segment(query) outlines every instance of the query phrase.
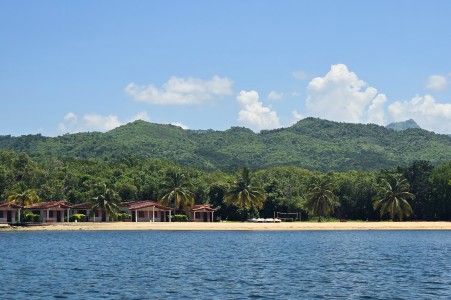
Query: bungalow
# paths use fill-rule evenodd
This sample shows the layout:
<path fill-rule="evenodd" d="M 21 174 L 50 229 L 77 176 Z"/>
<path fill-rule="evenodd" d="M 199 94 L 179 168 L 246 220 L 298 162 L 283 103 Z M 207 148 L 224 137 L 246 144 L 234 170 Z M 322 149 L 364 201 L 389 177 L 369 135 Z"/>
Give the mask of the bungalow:
<path fill-rule="evenodd" d="M 214 218 L 214 213 L 217 209 L 212 208 L 211 204 L 202 204 L 200 205 L 195 205 L 189 208 L 189 220 L 195 222 L 213 222 Z"/>
<path fill-rule="evenodd" d="M 19 212 L 17 221 L 21 220 L 20 219 L 20 210 L 22 207 L 14 202 L 0 202 L 0 223 L 14 223 L 16 222 L 16 218 L 17 212 Z"/>
<path fill-rule="evenodd" d="M 154 201 L 144 200 L 146 201 L 140 201 L 130 202 L 128 206 L 128 211 L 132 216 L 132 220 L 136 222 L 166 222 L 167 220 L 171 221 L 171 208 Z"/>
<path fill-rule="evenodd" d="M 30 210 L 35 214 L 40 215 L 40 222 L 64 222 L 65 218 L 68 223 L 68 217 L 70 214 L 70 209 L 73 207 L 69 205 L 67 201 L 62 200 L 62 201 L 49 202 L 45 202 L 35 203 L 24 207 L 24 209 Z"/>

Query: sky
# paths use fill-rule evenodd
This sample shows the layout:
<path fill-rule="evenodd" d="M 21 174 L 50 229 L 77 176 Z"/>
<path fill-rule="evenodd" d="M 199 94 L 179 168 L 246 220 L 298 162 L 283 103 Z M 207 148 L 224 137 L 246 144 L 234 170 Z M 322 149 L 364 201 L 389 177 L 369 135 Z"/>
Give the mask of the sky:
<path fill-rule="evenodd" d="M 256 131 L 287 127 L 306 117 L 316 117 L 340 122 L 386 124 L 413 118 L 423 129 L 451 135 L 451 1 L 387 0 L 372 1 L 336 0 L 300 1 L 220 0 L 167 0 L 163 1 L 69 0 L 5 0 L 0 2 L 0 135 L 42 134 L 48 136 L 90 131 L 107 131 L 138 119 L 160 124 L 173 124 L 188 129 L 204 129 L 225 130 L 233 126 L 243 126 Z"/>

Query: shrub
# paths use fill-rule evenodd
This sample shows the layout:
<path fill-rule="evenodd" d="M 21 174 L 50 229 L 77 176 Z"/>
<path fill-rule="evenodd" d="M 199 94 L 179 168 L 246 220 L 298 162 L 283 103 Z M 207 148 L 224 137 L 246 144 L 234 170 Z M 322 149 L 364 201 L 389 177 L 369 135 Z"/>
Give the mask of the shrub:
<path fill-rule="evenodd" d="M 125 213 L 117 213 L 116 216 L 118 221 L 130 220 L 132 218 L 131 214 Z"/>
<path fill-rule="evenodd" d="M 40 215 L 38 214 L 34 214 L 34 213 L 29 211 L 25 211 L 22 217 L 22 220 L 25 222 L 39 222 L 40 220 Z"/>
<path fill-rule="evenodd" d="M 172 220 L 172 221 L 177 222 L 187 222 L 188 220 L 188 216 L 182 214 L 178 214 L 174 216 Z"/>
<path fill-rule="evenodd" d="M 86 215 L 82 214 L 75 214 L 73 215 L 69 218 L 70 223 L 71 222 L 76 222 L 74 221 L 81 222 L 85 222 L 86 220 Z"/>

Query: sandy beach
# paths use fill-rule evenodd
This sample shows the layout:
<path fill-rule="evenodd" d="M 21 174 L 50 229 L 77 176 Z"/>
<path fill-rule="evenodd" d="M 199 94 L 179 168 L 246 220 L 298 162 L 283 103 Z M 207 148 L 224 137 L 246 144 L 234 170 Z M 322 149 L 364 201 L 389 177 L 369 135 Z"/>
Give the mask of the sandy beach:
<path fill-rule="evenodd" d="M 69 223 L 47 224 L 41 224 L 29 226 L 10 226 L 6 224 L 0 224 L 0 231 L 65 231 L 84 230 L 88 231 L 97 230 L 145 230 L 186 231 L 193 230 L 256 231 L 275 231 L 279 230 L 284 231 L 332 230 L 451 230 L 451 222 L 324 222 L 320 223 L 314 222 L 299 222 L 265 223 L 230 222 L 212 223 L 195 223 L 191 222 L 183 223 L 174 223 L 120 222 L 107 222 L 105 223 Z"/>

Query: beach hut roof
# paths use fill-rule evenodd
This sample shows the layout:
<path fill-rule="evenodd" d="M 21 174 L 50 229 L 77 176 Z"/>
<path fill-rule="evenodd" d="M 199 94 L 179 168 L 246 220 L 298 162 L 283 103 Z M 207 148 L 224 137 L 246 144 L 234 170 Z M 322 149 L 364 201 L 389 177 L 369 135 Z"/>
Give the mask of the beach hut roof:
<path fill-rule="evenodd" d="M 135 210 L 144 208 L 153 207 L 157 208 L 161 210 L 169 211 L 173 210 L 171 208 L 164 205 L 160 203 L 153 201 L 147 200 L 143 200 L 145 201 L 137 201 L 129 206 L 129 210 Z"/>
<path fill-rule="evenodd" d="M 62 200 L 58 201 L 46 202 L 35 203 L 24 207 L 27 209 L 41 209 L 60 208 L 72 208 L 72 206 L 68 204 L 68 202 L 64 200 Z"/>
<path fill-rule="evenodd" d="M 17 204 L 15 201 L 10 202 L 4 201 L 5 202 L 0 202 L 0 207 L 5 207 L 18 208 L 16 209 L 22 208 L 22 206 Z"/>
<path fill-rule="evenodd" d="M 213 212 L 217 210 L 210 205 L 212 204 L 198 204 L 200 205 L 195 205 L 190 208 L 190 211 L 194 212 L 195 211 Z"/>

